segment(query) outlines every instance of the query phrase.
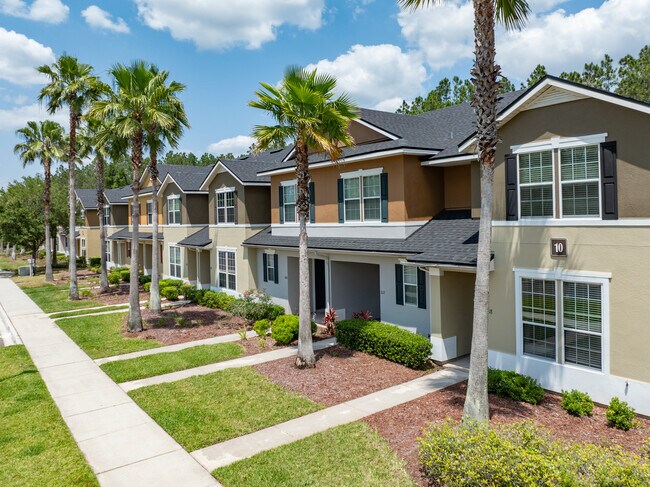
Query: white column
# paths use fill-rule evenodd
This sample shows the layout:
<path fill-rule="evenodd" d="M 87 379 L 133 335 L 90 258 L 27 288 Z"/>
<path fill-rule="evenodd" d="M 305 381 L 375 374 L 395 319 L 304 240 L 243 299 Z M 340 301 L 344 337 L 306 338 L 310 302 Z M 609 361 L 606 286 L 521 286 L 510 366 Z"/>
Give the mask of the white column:
<path fill-rule="evenodd" d="M 195 251 L 196 257 L 196 285 L 197 289 L 201 289 L 200 268 L 200 256 L 201 250 L 197 248 Z"/>

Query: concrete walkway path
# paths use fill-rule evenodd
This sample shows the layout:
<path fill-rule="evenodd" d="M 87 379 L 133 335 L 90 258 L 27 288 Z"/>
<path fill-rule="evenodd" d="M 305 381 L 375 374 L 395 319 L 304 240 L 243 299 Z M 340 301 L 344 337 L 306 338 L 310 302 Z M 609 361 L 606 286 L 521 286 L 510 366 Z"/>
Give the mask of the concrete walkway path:
<path fill-rule="evenodd" d="M 384 410 L 416 399 L 467 379 L 468 373 L 465 368 L 449 365 L 441 370 L 405 383 L 395 386 L 298 418 L 246 435 L 192 452 L 192 456 L 209 471 L 222 467 L 257 454 L 298 440 L 328 429 L 355 421 Z"/>
<path fill-rule="evenodd" d="M 119 384 L 122 389 L 127 392 L 140 388 L 152 385 L 164 383 L 173 382 L 195 376 L 204 375 L 231 368 L 250 366 L 296 355 L 297 346 L 293 346 L 268 352 L 243 357 L 235 359 L 197 367 L 143 379 L 136 380 Z M 319 350 L 332 346 L 336 344 L 336 338 L 329 338 L 314 343 L 314 350 Z"/>
<path fill-rule="evenodd" d="M 171 487 L 180 486 L 198 487 L 219 486 L 218 482 L 140 408 L 47 316 L 10 279 L 0 279 L 0 302 L 24 343 L 71 432 L 101 485 L 110 487 L 133 486 Z"/>

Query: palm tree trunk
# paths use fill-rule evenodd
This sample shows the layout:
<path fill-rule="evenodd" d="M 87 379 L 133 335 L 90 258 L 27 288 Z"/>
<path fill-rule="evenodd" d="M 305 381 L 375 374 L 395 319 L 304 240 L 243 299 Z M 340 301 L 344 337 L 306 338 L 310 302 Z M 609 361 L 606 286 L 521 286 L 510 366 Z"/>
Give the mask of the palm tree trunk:
<path fill-rule="evenodd" d="M 46 252 L 45 259 L 45 282 L 53 282 L 53 273 L 51 255 L 52 257 L 51 238 L 51 224 L 50 219 L 51 193 L 51 161 L 47 159 L 43 161 L 45 177 L 44 186 L 44 211 L 45 233 L 45 248 Z"/>
<path fill-rule="evenodd" d="M 100 257 L 101 261 L 100 268 L 100 292 L 103 293 L 109 291 L 109 284 L 107 274 L 106 247 L 106 231 L 104 223 L 104 208 L 105 204 L 104 193 L 104 175 L 105 167 L 104 160 L 101 154 L 97 154 L 96 164 L 97 176 L 97 212 L 99 220 Z"/>
<path fill-rule="evenodd" d="M 131 208 L 132 212 L 132 239 L 131 252 L 130 275 L 129 305 L 128 326 L 128 330 L 132 332 L 139 332 L 143 330 L 139 299 L 139 282 L 138 278 L 139 264 L 139 219 L 140 215 L 139 190 L 139 182 L 142 157 L 143 135 L 140 131 L 133 139 L 132 156 L 132 185 L 133 199 Z"/>
<path fill-rule="evenodd" d="M 151 276 L 149 309 L 153 312 L 157 313 L 161 313 L 161 302 L 159 284 L 159 266 L 160 252 L 158 240 L 158 178 L 157 153 L 155 149 L 150 149 L 150 176 L 152 184 L 152 261 Z"/>
<path fill-rule="evenodd" d="M 469 379 L 463 414 L 463 420 L 489 421 L 489 407 L 487 386 L 488 354 L 489 280 L 490 276 L 494 162 L 497 137 L 496 116 L 498 91 L 499 87 L 497 79 L 500 69 L 495 62 L 495 2 L 491 0 L 474 0 L 475 22 L 474 26 L 475 40 L 475 60 L 472 72 L 472 81 L 475 87 L 475 93 L 472 103 L 477 115 L 477 131 L 479 158 L 481 173 L 481 204 L 476 281 L 475 286 L 473 328 L 470 361 Z"/>
<path fill-rule="evenodd" d="M 76 137 L 77 115 L 72 108 L 70 111 L 69 162 L 68 166 L 69 174 L 69 256 L 69 300 L 79 300 L 79 295 L 77 277 L 76 259 L 77 255 L 76 250 L 76 209 L 75 186 L 76 152 Z"/>
<path fill-rule="evenodd" d="M 52 259 L 52 267 L 56 266 L 57 262 L 57 247 L 56 243 L 57 241 L 56 230 L 53 235 L 51 237 Z"/>
<path fill-rule="evenodd" d="M 299 284 L 300 288 L 299 299 L 299 332 L 298 351 L 295 364 L 297 368 L 313 368 L 316 364 L 312 340 L 311 321 L 309 261 L 308 256 L 308 238 L 306 224 L 309 217 L 309 184 L 308 153 L 306 145 L 299 136 L 296 146 L 296 170 L 298 195 L 296 204 L 298 209 L 299 223 Z"/>

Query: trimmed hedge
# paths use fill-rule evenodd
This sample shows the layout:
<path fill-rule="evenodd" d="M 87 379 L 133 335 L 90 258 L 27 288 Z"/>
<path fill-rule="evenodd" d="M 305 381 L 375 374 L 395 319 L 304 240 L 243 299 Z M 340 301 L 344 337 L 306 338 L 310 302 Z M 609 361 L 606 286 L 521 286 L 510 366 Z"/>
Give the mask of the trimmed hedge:
<path fill-rule="evenodd" d="M 561 404 L 562 408 L 572 415 L 580 417 L 587 416 L 591 416 L 594 408 L 594 402 L 587 393 L 584 393 L 574 389 L 570 391 L 562 391 L 562 400 Z"/>
<path fill-rule="evenodd" d="M 271 321 L 267 319 L 263 319 L 256 321 L 253 326 L 253 330 L 256 332 L 259 337 L 265 337 L 271 327 Z"/>
<path fill-rule="evenodd" d="M 144 292 L 150 292 L 151 282 L 147 282 L 143 284 L 143 288 Z"/>
<path fill-rule="evenodd" d="M 230 311 L 236 299 L 235 297 L 224 292 L 214 291 L 206 291 L 199 300 L 198 304 L 205 307 L 221 309 L 225 311 Z"/>
<path fill-rule="evenodd" d="M 92 257 L 88 259 L 89 265 L 91 267 L 101 267 L 101 257 Z"/>
<path fill-rule="evenodd" d="M 161 295 L 171 301 L 174 301 L 178 299 L 179 294 L 178 287 L 172 286 L 166 286 L 161 289 L 160 292 Z"/>
<path fill-rule="evenodd" d="M 636 423 L 635 414 L 635 409 L 629 406 L 627 402 L 621 400 L 617 397 L 613 397 L 606 411 L 606 417 L 610 425 L 621 430 L 627 431 L 634 427 Z"/>
<path fill-rule="evenodd" d="M 415 369 L 425 368 L 430 355 L 432 344 L 426 337 L 407 331 L 396 326 L 380 322 L 360 319 L 337 321 L 336 328 L 336 337 L 339 343 L 348 348 L 368 353 L 406 366 Z"/>
<path fill-rule="evenodd" d="M 507 397 L 517 401 L 521 401 L 536 405 L 544 397 L 544 390 L 534 378 L 513 371 L 488 368 L 488 392 L 497 394 L 500 397 Z"/>
<path fill-rule="evenodd" d="M 299 317 L 295 315 L 280 315 L 273 323 L 271 330 L 271 337 L 280 345 L 287 345 L 298 338 L 299 334 Z M 316 332 L 317 328 L 316 323 L 312 321 L 311 324 L 311 328 L 312 334 Z"/>
<path fill-rule="evenodd" d="M 184 285 L 184 281 L 183 281 L 179 279 L 162 279 L 164 280 L 159 280 L 159 285 L 160 289 L 164 288 L 165 287 L 170 287 L 170 286 L 179 288 Z"/>
<path fill-rule="evenodd" d="M 143 285 L 147 283 L 150 283 L 152 279 L 151 275 L 140 275 L 139 278 L 139 282 L 142 286 Z"/>
<path fill-rule="evenodd" d="M 108 279 L 109 283 L 115 285 L 120 283 L 121 277 L 119 273 L 115 273 L 111 272 L 112 273 L 108 274 Z"/>

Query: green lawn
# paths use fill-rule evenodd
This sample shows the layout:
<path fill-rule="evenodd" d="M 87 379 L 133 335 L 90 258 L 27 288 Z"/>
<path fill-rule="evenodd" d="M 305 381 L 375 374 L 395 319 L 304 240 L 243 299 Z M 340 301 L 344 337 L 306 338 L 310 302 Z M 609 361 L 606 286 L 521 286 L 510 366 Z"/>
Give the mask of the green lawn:
<path fill-rule="evenodd" d="M 159 424 L 178 442 L 189 451 L 191 451 L 243 435 L 319 410 L 323 407 L 297 394 L 288 392 L 251 368 L 245 367 L 229 369 L 206 375 L 193 377 L 175 382 L 155 385 L 131 391 L 129 395 Z"/>
<path fill-rule="evenodd" d="M 53 319 L 57 319 L 66 317 L 79 316 L 89 314 L 105 312 L 110 311 L 123 310 L 128 308 L 128 304 L 123 305 L 114 305 L 108 306 L 98 309 L 82 309 L 74 311 L 60 312 L 49 315 Z"/>
<path fill-rule="evenodd" d="M 93 486 L 98 485 L 92 472 L 78 448 L 31 360 L 24 346 L 12 346 L 0 349 L 0 485 L 8 487 L 13 486 Z"/>
<path fill-rule="evenodd" d="M 71 301 L 68 300 L 68 286 L 58 286 L 50 284 L 36 287 L 21 287 L 24 292 L 46 313 L 51 313 L 59 311 L 66 311 L 83 308 L 101 306 L 101 303 L 87 300 Z"/>
<path fill-rule="evenodd" d="M 333 428 L 298 441 L 259 454 L 214 471 L 213 475 L 226 487 L 255 487 L 259 486 L 272 487 L 307 487 L 388 486 L 395 487 L 415 485 L 404 468 L 404 462 L 398 458 L 383 438 L 366 424 L 357 422 Z"/>
<path fill-rule="evenodd" d="M 63 319 L 57 320 L 57 324 L 93 359 L 106 357 L 159 347 L 163 344 L 155 340 L 135 338 L 129 338 L 122 336 L 122 321 L 127 313 L 115 313 L 105 315 Z"/>
<path fill-rule="evenodd" d="M 204 345 L 192 347 L 175 352 L 163 353 L 102 364 L 101 368 L 115 381 L 119 383 L 150 377 L 232 359 L 241 356 L 244 350 L 242 346 L 236 343 L 220 343 L 222 344 Z"/>

